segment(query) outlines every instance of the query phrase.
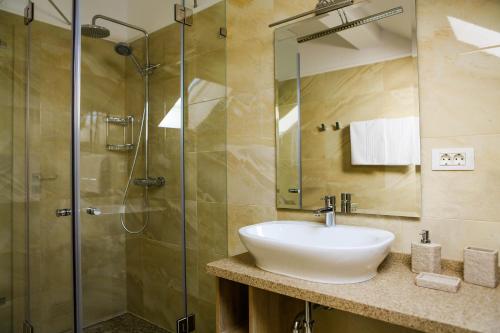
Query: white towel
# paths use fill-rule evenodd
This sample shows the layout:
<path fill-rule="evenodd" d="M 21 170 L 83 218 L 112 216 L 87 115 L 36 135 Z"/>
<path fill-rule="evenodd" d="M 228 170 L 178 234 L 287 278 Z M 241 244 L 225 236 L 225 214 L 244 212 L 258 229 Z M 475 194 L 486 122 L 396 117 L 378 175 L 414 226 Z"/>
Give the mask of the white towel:
<path fill-rule="evenodd" d="M 352 165 L 385 165 L 389 166 L 408 165 L 420 165 L 420 142 L 419 117 L 404 117 L 406 118 L 378 119 L 367 121 L 353 122 L 350 124 L 351 154 L 351 161 Z"/>

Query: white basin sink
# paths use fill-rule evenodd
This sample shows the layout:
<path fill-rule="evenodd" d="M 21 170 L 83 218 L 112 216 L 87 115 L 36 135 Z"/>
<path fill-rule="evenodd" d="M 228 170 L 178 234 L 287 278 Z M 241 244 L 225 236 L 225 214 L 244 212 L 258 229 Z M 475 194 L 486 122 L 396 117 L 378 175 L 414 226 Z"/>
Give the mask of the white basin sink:
<path fill-rule="evenodd" d="M 377 268 L 389 253 L 391 245 L 395 238 L 394 234 L 387 231 L 371 228 L 339 225 L 332 227 L 327 227 L 323 224 L 311 222 L 293 221 L 275 221 L 252 225 L 239 229 L 239 234 L 242 241 L 254 258 L 258 267 L 267 271 L 311 281 L 326 283 L 343 284 L 363 282 L 372 278 L 377 274 Z"/>

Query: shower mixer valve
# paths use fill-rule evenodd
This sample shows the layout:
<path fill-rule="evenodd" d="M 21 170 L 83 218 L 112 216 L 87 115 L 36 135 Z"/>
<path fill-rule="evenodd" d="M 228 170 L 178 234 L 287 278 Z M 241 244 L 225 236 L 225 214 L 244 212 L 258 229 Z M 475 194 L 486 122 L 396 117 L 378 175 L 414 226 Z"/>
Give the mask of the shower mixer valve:
<path fill-rule="evenodd" d="M 147 178 L 140 178 L 134 179 L 134 185 L 148 188 L 151 187 L 161 187 L 165 185 L 166 180 L 165 178 L 160 176 L 155 178 L 151 177 Z"/>

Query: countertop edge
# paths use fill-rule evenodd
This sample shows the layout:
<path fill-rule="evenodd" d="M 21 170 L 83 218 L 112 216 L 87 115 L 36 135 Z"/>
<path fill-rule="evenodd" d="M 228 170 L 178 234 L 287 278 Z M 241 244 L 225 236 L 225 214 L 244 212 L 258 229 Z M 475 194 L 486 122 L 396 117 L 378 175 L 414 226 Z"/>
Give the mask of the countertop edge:
<path fill-rule="evenodd" d="M 295 298 L 358 315 L 413 329 L 430 333 L 452 332 L 463 333 L 479 333 L 479 331 L 474 331 L 447 323 L 434 320 L 383 308 L 335 296 L 327 295 L 315 291 L 268 280 L 257 277 L 250 276 L 224 268 L 216 266 L 217 262 L 207 264 L 206 268 L 206 272 L 217 277 L 276 293 Z"/>

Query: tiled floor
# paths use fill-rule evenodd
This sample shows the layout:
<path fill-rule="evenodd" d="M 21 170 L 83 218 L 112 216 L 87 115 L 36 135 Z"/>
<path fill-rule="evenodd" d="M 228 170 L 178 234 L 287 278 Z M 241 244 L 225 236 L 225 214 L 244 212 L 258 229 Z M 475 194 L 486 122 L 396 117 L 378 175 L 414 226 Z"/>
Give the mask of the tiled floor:
<path fill-rule="evenodd" d="M 125 314 L 120 316 L 119 316 L 101 323 L 89 327 L 84 330 L 85 333 L 169 333 L 169 332 L 150 323 L 141 319 L 130 314 Z"/>

